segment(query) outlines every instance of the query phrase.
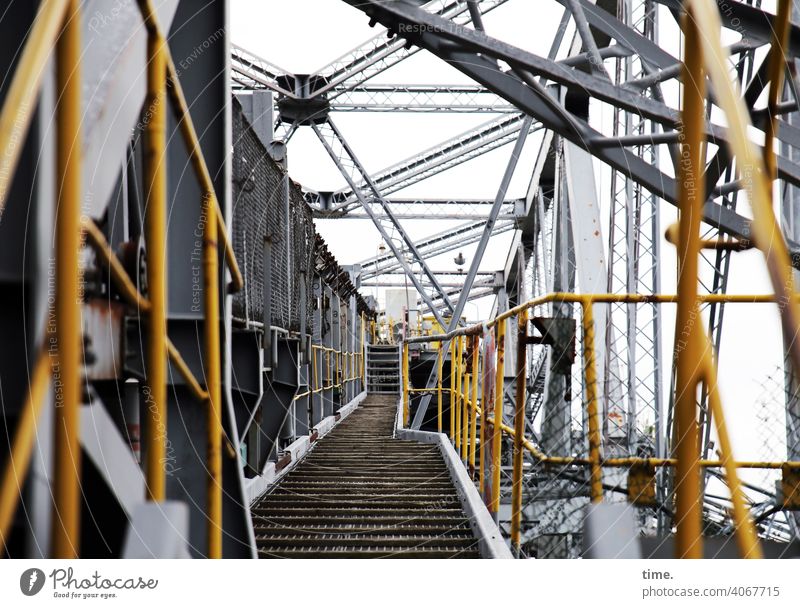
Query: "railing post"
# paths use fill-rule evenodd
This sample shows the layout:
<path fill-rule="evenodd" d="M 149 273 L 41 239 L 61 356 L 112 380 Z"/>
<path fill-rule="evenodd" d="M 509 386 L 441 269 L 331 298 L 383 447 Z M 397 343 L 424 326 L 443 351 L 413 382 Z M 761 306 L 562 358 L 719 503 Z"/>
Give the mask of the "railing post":
<path fill-rule="evenodd" d="M 470 388 L 471 390 L 471 373 L 467 372 L 464 376 L 464 388 L 461 411 L 462 409 L 461 420 L 462 424 L 461 429 L 462 442 L 461 449 L 461 459 L 466 465 L 468 461 L 469 443 L 469 410 L 471 399 Z"/>
<path fill-rule="evenodd" d="M 455 402 L 455 446 L 457 454 L 461 452 L 462 437 L 461 436 L 461 425 L 462 403 L 463 399 L 462 392 L 463 388 L 462 373 L 462 368 L 463 360 L 462 353 L 463 343 L 460 335 L 455 339 L 456 345 L 456 381 L 455 385 L 456 389 Z"/>
<path fill-rule="evenodd" d="M 438 369 L 437 378 L 437 432 L 442 433 L 443 431 L 443 425 L 442 416 L 443 412 L 442 375 L 444 355 L 444 343 L 439 341 L 439 347 L 437 351 L 437 371 Z"/>
<path fill-rule="evenodd" d="M 222 558 L 222 416 L 220 332 L 218 236 L 217 217 L 214 210 L 217 203 L 211 193 L 206 193 L 203 204 L 206 214 L 206 221 L 204 245 L 205 345 L 205 368 L 208 397 L 207 461 L 209 474 L 207 482 L 208 546 L 208 557 L 214 559 Z"/>
<path fill-rule="evenodd" d="M 450 369 L 449 409 L 449 437 L 452 443 L 455 444 L 455 390 L 456 368 L 456 340 L 452 339 L 450 343 L 450 352 L 451 356 Z"/>
<path fill-rule="evenodd" d="M 481 406 L 482 410 L 481 421 L 479 432 L 478 469 L 479 487 L 482 498 L 486 503 L 485 472 L 485 461 L 486 443 L 488 439 L 486 432 L 490 397 L 488 390 L 489 384 L 482 368 L 481 389 Z M 483 367 L 486 368 L 486 357 L 484 357 L 483 363 Z M 483 333 L 484 340 L 487 340 L 487 334 Z"/>
<path fill-rule="evenodd" d="M 147 323 L 147 336 L 146 381 L 147 424 L 145 428 L 146 474 L 148 498 L 154 501 L 163 501 L 166 497 L 166 476 L 164 466 L 166 455 L 167 423 L 167 394 L 166 385 L 167 363 L 167 333 L 166 310 L 167 306 L 166 259 L 167 176 L 166 171 L 166 60 L 162 45 L 166 43 L 157 34 L 155 24 L 150 25 L 148 40 L 148 84 L 147 107 L 150 113 L 144 135 L 144 167 L 146 196 L 145 207 L 145 243 L 147 254 L 147 276 L 150 307 Z"/>
<path fill-rule="evenodd" d="M 56 219 L 56 257 L 55 304 L 57 351 L 61 388 L 55 391 L 55 467 L 54 492 L 55 510 L 52 526 L 52 553 L 54 558 L 73 558 L 79 554 L 81 497 L 80 488 L 80 453 L 81 353 L 81 296 L 79 282 L 80 247 L 81 183 L 81 73 L 80 66 L 81 44 L 81 19 L 77 0 L 70 0 L 57 49 L 57 86 L 59 94 L 57 108 L 57 158 L 59 195 Z"/>
<path fill-rule="evenodd" d="M 472 401 L 469 409 L 470 417 L 469 465 L 471 471 L 474 475 L 476 450 L 477 418 L 478 397 L 477 399 L 478 385 L 478 380 L 480 372 L 479 343 L 479 337 L 476 335 L 471 337 L 472 343 Z"/>
<path fill-rule="evenodd" d="M 409 349 L 408 342 L 403 341 L 402 354 L 402 364 L 403 400 L 403 426 L 407 428 L 409 416 L 409 363 L 408 359 L 409 355 Z"/>
<path fill-rule="evenodd" d="M 676 317 L 676 345 L 675 448 L 677 459 L 675 482 L 676 557 L 689 558 L 703 558 L 701 480 L 699 461 L 699 430 L 697 420 L 697 385 L 699 381 L 701 354 L 692 327 L 699 317 L 697 301 L 698 289 L 698 258 L 703 197 L 698 194 L 704 192 L 704 153 L 702 137 L 705 121 L 704 101 L 705 97 L 705 75 L 702 43 L 690 11 L 683 15 L 682 25 L 685 36 L 684 62 L 681 67 L 683 87 L 683 126 L 679 183 L 678 301 Z"/>
<path fill-rule="evenodd" d="M 528 312 L 526 308 L 518 314 L 517 351 L 515 381 L 514 443 L 513 458 L 511 539 L 513 549 L 519 554 L 520 546 L 522 495 L 523 449 L 523 442 L 525 430 L 525 420 L 527 384 L 526 372 L 527 374 L 527 330 Z"/>
<path fill-rule="evenodd" d="M 496 361 L 493 418 L 492 468 L 492 496 L 490 512 L 496 516 L 499 511 L 500 499 L 501 466 L 502 460 L 501 450 L 502 446 L 503 402 L 504 392 L 504 370 L 506 321 L 500 320 L 495 327 L 496 343 Z"/>
<path fill-rule="evenodd" d="M 583 342 L 583 349 L 586 408 L 588 421 L 590 473 L 590 498 L 593 503 L 601 502 L 603 497 L 602 482 L 600 426 L 597 391 L 597 378 L 594 343 L 595 339 L 595 328 L 593 316 L 593 305 L 591 301 L 586 299 L 581 302 L 582 308 Z"/>

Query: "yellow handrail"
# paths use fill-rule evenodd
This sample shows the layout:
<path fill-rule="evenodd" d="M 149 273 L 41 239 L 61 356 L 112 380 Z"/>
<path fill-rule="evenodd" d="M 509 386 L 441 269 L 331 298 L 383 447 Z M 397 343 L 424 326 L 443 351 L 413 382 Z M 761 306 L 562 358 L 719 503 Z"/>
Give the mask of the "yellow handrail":
<path fill-rule="evenodd" d="M 57 89 L 60 93 L 57 105 L 57 143 L 58 203 L 56 215 L 56 326 L 58 374 L 62 385 L 55 393 L 55 465 L 53 516 L 51 531 L 51 549 L 54 558 L 72 558 L 78 555 L 80 540 L 81 491 L 80 486 L 80 408 L 82 397 L 82 382 L 81 361 L 82 357 L 80 272 L 80 222 L 82 193 L 81 134 L 81 20 L 79 0 L 70 0 L 57 46 Z"/>
<path fill-rule="evenodd" d="M 14 175 L 28 130 L 35 114 L 34 109 L 51 52 L 62 29 L 71 0 L 44 0 L 40 5 L 26 40 L 0 112 L 0 175 L 9 177 Z M 11 186 L 11 178 L 0 180 L 0 219 L 2 216 Z"/>
<path fill-rule="evenodd" d="M 43 348 L 37 356 L 25 402 L 20 411 L 20 415 L 11 445 L 11 452 L 5 464 L 0 489 L 0 558 L 4 557 L 6 541 L 22 490 L 23 484 L 29 468 L 36 437 L 37 423 L 45 403 L 45 396 L 51 376 L 51 364 L 48 352 Z"/>

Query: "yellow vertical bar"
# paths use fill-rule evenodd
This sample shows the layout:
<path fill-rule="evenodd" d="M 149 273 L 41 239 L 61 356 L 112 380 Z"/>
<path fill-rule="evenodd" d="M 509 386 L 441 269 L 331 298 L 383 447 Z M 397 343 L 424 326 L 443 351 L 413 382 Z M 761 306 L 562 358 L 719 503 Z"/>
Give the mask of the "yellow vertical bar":
<path fill-rule="evenodd" d="M 483 367 L 481 371 L 482 376 L 481 383 L 481 404 L 482 412 L 479 433 L 479 453 L 478 458 L 479 488 L 482 497 L 486 503 L 485 486 L 485 453 L 487 448 L 486 423 L 488 417 L 489 405 L 489 398 L 487 378 L 483 375 Z M 485 358 L 482 366 L 486 365 Z"/>
<path fill-rule="evenodd" d="M 205 359 L 207 363 L 205 368 L 208 397 L 207 463 L 209 474 L 207 482 L 208 546 L 208 558 L 217 559 L 222 557 L 222 417 L 219 282 L 218 231 L 217 217 L 214 211 L 217 204 L 212 194 L 207 192 L 204 201 L 206 217 L 204 252 Z"/>
<path fill-rule="evenodd" d="M 456 340 L 452 339 L 450 345 L 450 353 L 451 357 L 450 368 L 450 387 L 449 392 L 450 396 L 449 403 L 449 423 L 450 431 L 449 435 L 451 442 L 455 443 L 455 399 L 456 357 Z"/>
<path fill-rule="evenodd" d="M 166 275 L 166 225 L 167 209 L 166 196 L 167 182 L 165 158 L 166 146 L 166 61 L 162 47 L 163 41 L 152 31 L 148 39 L 148 85 L 147 106 L 150 118 L 145 127 L 144 148 L 144 167 L 146 196 L 145 209 L 145 244 L 147 251 L 147 276 L 150 307 L 147 323 L 147 357 L 146 361 L 147 419 L 145 439 L 147 492 L 150 500 L 163 501 L 166 497 L 166 479 L 164 466 L 166 455 L 167 423 L 167 401 L 166 379 L 167 369 L 166 320 L 167 298 Z"/>
<path fill-rule="evenodd" d="M 690 13 L 684 13 L 682 23 L 685 39 L 684 62 L 681 67 L 683 87 L 683 128 L 679 180 L 679 232 L 678 255 L 679 261 L 676 351 L 677 355 L 675 408 L 676 468 L 675 480 L 676 502 L 675 512 L 677 558 L 703 558 L 702 528 L 701 479 L 699 464 L 699 430 L 697 422 L 696 390 L 701 362 L 698 341 L 693 338 L 692 327 L 699 317 L 697 298 L 699 234 L 704 197 L 704 155 L 703 146 L 705 83 L 704 57 L 696 25 Z"/>
<path fill-rule="evenodd" d="M 437 353 L 437 432 L 442 433 L 443 431 L 443 423 L 442 419 L 443 409 L 443 395 L 442 378 L 444 354 L 444 350 L 441 342 Z"/>
<path fill-rule="evenodd" d="M 708 388 L 708 399 L 712 417 L 716 425 L 720 446 L 720 454 L 726 473 L 726 478 L 730 493 L 733 506 L 733 517 L 738 548 L 740 553 L 740 557 L 750 559 L 759 559 L 763 557 L 756 530 L 745 501 L 745 496 L 737 471 L 737 466 L 733 458 L 733 450 L 726 424 L 725 417 L 717 385 L 717 374 L 711 354 L 712 348 L 710 341 L 704 331 L 699 326 L 694 329 L 701 342 L 699 346 L 703 353 L 703 366 L 705 382 Z"/>
<path fill-rule="evenodd" d="M 456 452 L 460 454 L 461 448 L 461 426 L 462 392 L 463 387 L 462 378 L 462 341 L 460 336 L 456 338 L 456 382 L 455 413 L 455 444 Z"/>
<path fill-rule="evenodd" d="M 492 496 L 490 512 L 494 514 L 499 513 L 500 495 L 502 433 L 503 413 L 505 346 L 506 321 L 501 321 L 495 326 L 496 343 L 496 354 L 495 387 L 493 415 L 492 463 L 491 467 L 492 477 Z"/>
<path fill-rule="evenodd" d="M 792 5 L 792 0 L 779 0 L 778 10 L 774 24 L 773 35 L 769 59 L 769 66 L 768 70 L 770 83 L 768 94 L 767 117 L 765 129 L 764 161 L 766 172 L 766 177 L 773 182 L 777 177 L 777 166 L 774 145 L 774 139 L 777 128 L 778 110 L 778 105 L 783 88 L 783 78 L 786 66 L 786 56 L 783 50 L 787 43 Z"/>
<path fill-rule="evenodd" d="M 468 444 L 469 438 L 469 407 L 471 400 L 470 390 L 471 388 L 471 373 L 467 372 L 464 376 L 464 390 L 462 402 L 462 410 L 461 419 L 462 423 L 461 434 L 462 438 L 461 451 L 461 458 L 463 462 L 467 462 L 469 446 Z"/>
<path fill-rule="evenodd" d="M 52 527 L 52 550 L 54 558 L 73 558 L 79 554 L 81 497 L 80 492 L 80 464 L 81 340 L 81 296 L 79 282 L 80 217 L 81 213 L 81 77 L 80 64 L 81 42 L 80 36 L 81 22 L 77 0 L 70 0 L 57 49 L 57 144 L 58 202 L 56 216 L 56 251 L 55 308 L 58 363 L 60 367 L 61 387 L 55 391 L 55 461 L 54 498 L 55 510 Z"/>
<path fill-rule="evenodd" d="M 364 358 L 365 348 L 365 334 L 366 330 L 365 325 L 365 316 L 363 312 L 361 314 L 360 343 L 359 352 L 359 374 L 362 384 L 362 391 L 366 389 L 365 365 L 364 364 L 365 356 Z"/>
<path fill-rule="evenodd" d="M 317 357 L 317 351 L 312 344 L 311 350 L 312 360 L 312 388 L 315 392 L 318 388 Z"/>
<path fill-rule="evenodd" d="M 594 344 L 595 338 L 595 327 L 593 317 L 592 301 L 584 300 L 582 304 L 584 371 L 589 437 L 589 458 L 591 463 L 590 474 L 590 498 L 593 503 L 602 502 L 602 483 L 600 423 L 599 417 L 597 391 L 597 380 Z"/>
<path fill-rule="evenodd" d="M 525 429 L 526 386 L 527 328 L 528 312 L 526 308 L 518 314 L 517 350 L 515 382 L 514 442 L 513 455 L 511 540 L 513 548 L 518 552 L 520 548 L 521 515 L 522 503 L 523 442 Z"/>
<path fill-rule="evenodd" d="M 404 341 L 403 344 L 402 357 L 403 371 L 402 369 L 403 383 L 403 423 L 404 427 L 408 427 L 409 409 L 409 348 L 408 343 Z"/>
<path fill-rule="evenodd" d="M 10 452 L 4 464 L 2 482 L 0 482 L 0 558 L 4 555 L 10 527 L 23 491 L 23 485 L 27 475 L 37 436 L 37 426 L 45 401 L 45 394 L 49 387 L 50 373 L 50 358 L 47 350 L 43 350 L 38 354 L 31 374 L 25 402 L 22 406 L 13 439 L 10 446 Z"/>
<path fill-rule="evenodd" d="M 478 393 L 478 380 L 480 373 L 479 344 L 479 336 L 472 336 L 472 391 L 471 389 L 472 401 L 469 409 L 470 415 L 469 463 L 472 471 L 474 472 L 476 456 L 476 446 Z"/>

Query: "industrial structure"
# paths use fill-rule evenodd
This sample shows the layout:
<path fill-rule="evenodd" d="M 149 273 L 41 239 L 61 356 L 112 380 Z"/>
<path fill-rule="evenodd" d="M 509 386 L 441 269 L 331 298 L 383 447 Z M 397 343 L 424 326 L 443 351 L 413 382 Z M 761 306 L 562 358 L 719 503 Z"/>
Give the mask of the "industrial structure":
<path fill-rule="evenodd" d="M 800 114 L 796 59 L 800 54 L 800 13 L 790 0 L 540 0 L 561 15 L 546 57 L 494 38 L 488 20 L 521 0 L 344 0 L 377 31 L 372 38 L 314 74 L 293 74 L 230 40 L 228 2 L 175 0 L 43 0 L 8 3 L 0 20 L 4 80 L 0 84 L 0 399 L 4 432 L 0 441 L 0 554 L 9 557 L 462 557 L 514 558 L 641 557 L 798 557 L 800 533 L 800 303 L 796 285 L 800 259 Z M 734 444 L 731 421 L 751 404 L 723 391 L 728 332 L 761 334 L 758 323 L 734 327 L 723 315 L 735 307 L 768 308 L 780 323 L 784 391 L 769 390 L 758 420 L 783 442 L 762 457 Z M 368 171 L 336 120 L 339 113 L 475 114 L 483 123 L 380 171 Z M 509 157 L 494 200 L 408 197 L 404 190 L 497 149 Z M 291 178 L 292 138 L 300 129 L 314 134 L 346 186 L 320 192 Z M 380 252 L 351 265 L 321 237 L 318 221 L 370 220 Z M 466 76 L 471 84 L 387 84 L 382 75 L 422 50 Z M 455 221 L 455 227 L 413 239 L 404 222 L 430 218 Z M 501 234 L 511 244 L 503 267 L 487 269 L 483 256 Z M 737 269 L 771 286 L 767 293 L 731 292 Z M 492 302 L 490 315 L 468 319 L 466 305 L 479 300 Z M 530 184 L 522 198 L 508 195 L 515 173 Z M 430 260 L 454 254 L 457 269 L 438 270 Z M 659 39 L 671 27 L 678 33 L 674 52 Z M 519 161 L 529 146 L 537 148 L 531 168 Z"/>

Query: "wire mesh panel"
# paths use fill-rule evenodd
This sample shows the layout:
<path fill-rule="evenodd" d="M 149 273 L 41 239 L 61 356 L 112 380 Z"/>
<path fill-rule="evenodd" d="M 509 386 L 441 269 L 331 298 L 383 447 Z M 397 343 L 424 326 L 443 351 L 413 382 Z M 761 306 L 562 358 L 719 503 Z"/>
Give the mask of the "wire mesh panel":
<path fill-rule="evenodd" d="M 289 179 L 284 170 L 271 156 L 251 128 L 238 102 L 233 101 L 233 192 L 234 208 L 232 229 L 234 249 L 245 278 L 245 289 L 233 296 L 233 313 L 236 318 L 248 321 L 263 321 L 264 291 L 265 274 L 264 263 L 265 255 L 270 258 L 271 312 L 271 325 L 297 331 L 300 326 L 300 280 L 304 275 L 305 284 L 307 323 L 311 322 L 311 282 L 315 237 L 315 232 L 310 209 L 304 200 L 300 187 Z"/>

